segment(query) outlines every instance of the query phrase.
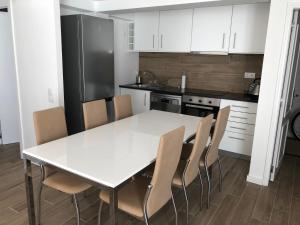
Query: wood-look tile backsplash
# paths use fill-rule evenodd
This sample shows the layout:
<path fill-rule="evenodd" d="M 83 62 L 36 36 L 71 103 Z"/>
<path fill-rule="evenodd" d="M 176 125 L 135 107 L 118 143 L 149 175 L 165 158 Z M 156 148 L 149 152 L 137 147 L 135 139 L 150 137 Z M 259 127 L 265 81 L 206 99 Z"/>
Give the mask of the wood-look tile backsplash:
<path fill-rule="evenodd" d="M 177 87 L 180 85 L 182 72 L 185 72 L 187 76 L 187 88 L 224 91 L 228 92 L 241 93 L 245 92 L 248 88 L 249 84 L 254 80 L 250 79 L 244 79 L 244 72 L 252 72 L 256 73 L 256 78 L 260 77 L 261 75 L 263 60 L 263 55 L 202 55 L 192 54 L 170 53 L 140 53 L 139 71 L 149 71 L 155 74 L 157 77 L 158 82 Z"/>

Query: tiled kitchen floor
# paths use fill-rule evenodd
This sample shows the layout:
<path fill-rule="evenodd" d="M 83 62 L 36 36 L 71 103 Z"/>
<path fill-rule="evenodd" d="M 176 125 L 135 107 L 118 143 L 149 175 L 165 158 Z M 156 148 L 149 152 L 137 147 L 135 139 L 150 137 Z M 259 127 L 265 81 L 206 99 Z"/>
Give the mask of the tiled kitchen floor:
<path fill-rule="evenodd" d="M 188 194 L 190 198 L 190 225 L 268 225 L 293 225 L 300 224 L 300 158 L 287 156 L 285 160 L 277 180 L 275 183 L 271 183 L 269 187 L 262 187 L 255 185 L 246 183 L 246 177 L 248 172 L 249 162 L 241 159 L 237 159 L 227 156 L 223 156 L 222 161 L 224 172 L 224 188 L 221 194 L 216 186 L 218 178 L 216 167 L 213 171 L 213 177 L 214 189 L 212 195 L 212 203 L 210 209 L 204 208 L 201 212 L 199 208 L 199 197 L 200 191 L 198 181 L 194 182 L 188 189 Z M 20 159 L 19 154 L 19 150 L 17 145 L 0 146 L 0 225 L 23 225 L 27 224 L 26 205 L 24 186 L 24 178 L 23 163 Z M 43 193 L 42 216 L 42 225 L 71 225 L 76 224 L 74 216 L 74 210 L 70 196 L 45 188 Z M 82 221 L 82 225 L 88 225 L 97 224 L 98 198 L 98 190 L 92 189 L 80 197 L 80 202 Z M 173 215 L 173 209 L 169 203 L 163 210 L 150 221 L 150 225 L 168 225 L 175 224 Z M 175 199 L 179 213 L 179 225 L 185 224 L 185 205 L 183 193 L 177 189 Z M 123 213 L 119 213 L 119 225 L 142 225 L 143 223 Z M 39 177 L 39 169 L 35 167 L 34 172 L 35 176 L 34 181 L 36 188 Z M 108 208 L 106 205 L 103 210 L 103 221 L 107 221 L 108 215 Z"/>

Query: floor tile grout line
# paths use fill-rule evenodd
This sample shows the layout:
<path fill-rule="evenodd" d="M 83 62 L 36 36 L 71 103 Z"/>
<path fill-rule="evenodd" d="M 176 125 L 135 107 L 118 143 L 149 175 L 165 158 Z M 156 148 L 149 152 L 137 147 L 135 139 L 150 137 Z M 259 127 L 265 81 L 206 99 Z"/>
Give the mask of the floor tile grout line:
<path fill-rule="evenodd" d="M 219 204 L 216 209 L 214 215 L 216 215 L 216 214 L 220 208 L 222 204 Z M 228 175 L 228 171 L 234 167 L 236 163 L 237 165 L 238 161 L 236 161 L 230 168 L 229 170 L 228 168 L 227 173 Z M 213 222 L 212 221 L 214 217 L 213 216 L 207 224 L 208 225 L 214 225 L 209 223 Z M 229 193 L 227 193 L 224 197 L 223 202 L 226 197 L 227 196 L 231 194 Z M 237 177 L 242 174 L 242 171 L 240 171 L 237 176 Z M 231 188 L 234 184 L 234 181 L 230 186 Z M 229 222 L 229 223 L 230 224 L 232 221 Z M 224 175 L 223 179 L 225 177 Z"/>
<path fill-rule="evenodd" d="M 18 214 L 22 214 L 21 213 L 11 207 L 6 207 L 9 209 Z"/>

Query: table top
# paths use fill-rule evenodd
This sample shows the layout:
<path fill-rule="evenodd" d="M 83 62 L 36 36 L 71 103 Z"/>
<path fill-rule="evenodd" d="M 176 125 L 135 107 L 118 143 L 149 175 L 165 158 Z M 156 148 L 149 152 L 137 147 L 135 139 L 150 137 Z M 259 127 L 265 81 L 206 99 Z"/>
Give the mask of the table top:
<path fill-rule="evenodd" d="M 201 118 L 197 117 L 161 111 L 153 110 L 140 114 L 73 135 L 41 145 L 30 148 L 23 151 L 24 158 L 33 158 L 54 166 L 58 168 L 72 173 L 97 183 L 111 188 L 115 188 L 142 170 L 155 161 L 160 138 L 160 136 L 168 132 L 181 126 L 185 126 L 185 139 L 194 134 Z"/>

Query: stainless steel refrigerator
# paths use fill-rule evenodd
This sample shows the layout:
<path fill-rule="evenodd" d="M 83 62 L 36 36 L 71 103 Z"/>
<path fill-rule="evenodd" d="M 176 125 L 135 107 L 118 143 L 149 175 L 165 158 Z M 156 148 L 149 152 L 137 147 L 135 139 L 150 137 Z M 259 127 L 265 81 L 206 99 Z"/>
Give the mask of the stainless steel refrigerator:
<path fill-rule="evenodd" d="M 63 66 L 64 92 L 65 110 L 68 129 L 69 134 L 77 133 L 84 130 L 84 124 L 82 103 L 106 98 L 109 117 L 112 119 L 112 98 L 114 95 L 114 26 L 112 20 L 105 19 L 84 15 L 61 16 L 62 44 Z"/>

